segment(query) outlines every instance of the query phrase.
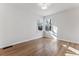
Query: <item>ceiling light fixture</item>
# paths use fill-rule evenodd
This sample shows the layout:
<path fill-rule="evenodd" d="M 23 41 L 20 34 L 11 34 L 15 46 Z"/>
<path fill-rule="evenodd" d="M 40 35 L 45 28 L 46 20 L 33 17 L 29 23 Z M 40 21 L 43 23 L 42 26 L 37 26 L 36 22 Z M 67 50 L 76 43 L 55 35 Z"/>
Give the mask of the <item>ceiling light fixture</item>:
<path fill-rule="evenodd" d="M 42 8 L 40 9 L 46 10 L 50 5 L 50 3 L 41 3 L 37 4 Z"/>

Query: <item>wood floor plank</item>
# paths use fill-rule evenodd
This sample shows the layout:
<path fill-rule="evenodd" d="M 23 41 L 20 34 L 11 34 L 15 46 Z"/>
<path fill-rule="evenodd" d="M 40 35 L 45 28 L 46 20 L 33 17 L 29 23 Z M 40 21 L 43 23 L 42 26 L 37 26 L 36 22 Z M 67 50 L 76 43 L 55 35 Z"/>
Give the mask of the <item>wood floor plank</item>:
<path fill-rule="evenodd" d="M 59 40 L 55 41 L 54 39 L 46 38 L 40 38 L 38 39 L 26 42 L 21 43 L 19 44 L 13 45 L 13 47 L 6 49 L 0 49 L 0 55 L 3 56 L 64 56 L 66 51 L 69 49 L 66 49 L 70 46 L 76 49 L 79 49 L 79 44 L 72 43 L 64 41 Z M 66 47 L 62 46 L 64 45 L 68 46 Z"/>

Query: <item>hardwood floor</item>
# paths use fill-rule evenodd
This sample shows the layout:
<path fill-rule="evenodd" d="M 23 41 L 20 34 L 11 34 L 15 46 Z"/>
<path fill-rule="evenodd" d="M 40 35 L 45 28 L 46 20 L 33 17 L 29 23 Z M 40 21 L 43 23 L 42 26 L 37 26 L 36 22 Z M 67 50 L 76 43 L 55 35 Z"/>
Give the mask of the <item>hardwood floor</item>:
<path fill-rule="evenodd" d="M 68 42 L 58 40 L 58 41 L 54 39 L 44 38 L 41 38 L 27 42 L 22 43 L 14 45 L 13 47 L 5 49 L 0 49 L 0 55 L 3 56 L 64 56 L 66 51 L 69 49 L 67 48 L 69 46 L 70 46 L 76 49 L 79 49 L 79 44 L 76 44 Z M 62 45 L 66 45 L 67 47 L 65 47 Z"/>

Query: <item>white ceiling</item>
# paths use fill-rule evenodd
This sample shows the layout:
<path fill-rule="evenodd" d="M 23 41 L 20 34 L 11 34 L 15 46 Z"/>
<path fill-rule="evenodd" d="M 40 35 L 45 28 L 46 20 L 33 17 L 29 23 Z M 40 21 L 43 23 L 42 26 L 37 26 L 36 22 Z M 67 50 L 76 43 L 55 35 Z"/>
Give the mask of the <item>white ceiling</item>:
<path fill-rule="evenodd" d="M 5 4 L 3 5 L 9 6 L 13 8 L 14 8 L 21 10 L 25 10 L 23 11 L 28 12 L 32 13 L 30 12 L 36 13 L 43 16 L 48 15 L 54 14 L 60 12 L 64 10 L 70 9 L 75 7 L 79 7 L 79 4 L 77 3 L 53 3 L 47 8 L 49 9 L 43 10 L 39 7 L 37 3 L 12 3 L 14 4 L 8 3 L 10 4 Z"/>
<path fill-rule="evenodd" d="M 52 4 L 50 7 L 49 6 L 47 10 L 41 10 L 39 9 L 40 12 L 37 12 L 41 15 L 48 15 L 58 13 L 62 11 L 67 10 L 72 8 L 79 7 L 79 4 L 74 4 L 62 3 L 56 3 Z"/>

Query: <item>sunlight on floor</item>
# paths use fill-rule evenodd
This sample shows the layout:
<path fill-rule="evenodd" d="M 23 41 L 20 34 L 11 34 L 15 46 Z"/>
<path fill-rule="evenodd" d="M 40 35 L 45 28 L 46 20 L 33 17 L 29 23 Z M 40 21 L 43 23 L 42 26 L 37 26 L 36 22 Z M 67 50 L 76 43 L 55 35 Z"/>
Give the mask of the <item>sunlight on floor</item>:
<path fill-rule="evenodd" d="M 66 49 L 71 50 L 69 52 L 65 53 L 65 56 L 79 56 L 79 50 L 78 50 L 74 48 L 69 46 L 69 48 L 67 45 L 63 45 L 61 46 L 68 48 Z M 71 52 L 73 53 L 70 53 Z"/>

